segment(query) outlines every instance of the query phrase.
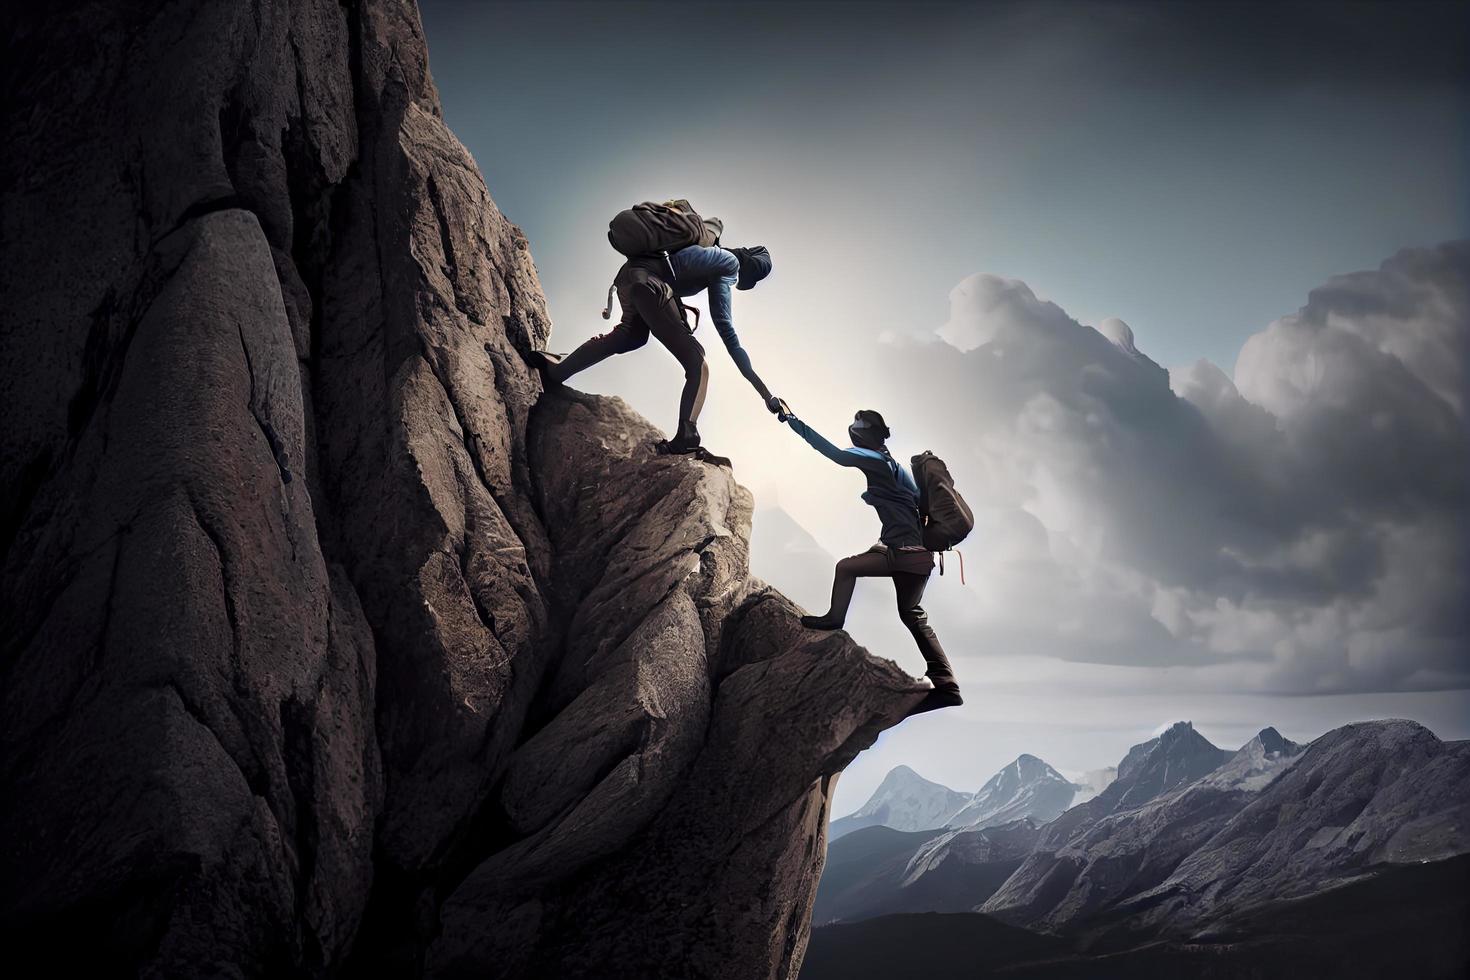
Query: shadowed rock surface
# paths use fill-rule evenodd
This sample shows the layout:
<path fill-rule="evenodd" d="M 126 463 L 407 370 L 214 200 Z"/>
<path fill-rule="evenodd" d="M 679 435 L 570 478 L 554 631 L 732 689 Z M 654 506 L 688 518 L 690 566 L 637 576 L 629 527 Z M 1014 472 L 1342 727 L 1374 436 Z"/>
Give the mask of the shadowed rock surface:
<path fill-rule="evenodd" d="M 521 965 L 552 974 L 612 963 L 627 975 L 784 976 L 801 961 L 834 775 L 927 689 L 845 639 L 800 632 L 791 605 L 745 576 L 751 500 L 726 471 L 651 455 L 652 430 L 615 400 L 543 395 L 521 355 L 545 343 L 551 327 L 524 236 L 495 209 L 473 160 L 443 123 L 415 6 L 405 0 L 44 6 L 13 19 L 5 42 L 0 257 L 6 324 L 0 336 L 0 835 L 0 932 L 22 960 L 41 950 L 53 966 L 174 976 L 511 974 Z"/>

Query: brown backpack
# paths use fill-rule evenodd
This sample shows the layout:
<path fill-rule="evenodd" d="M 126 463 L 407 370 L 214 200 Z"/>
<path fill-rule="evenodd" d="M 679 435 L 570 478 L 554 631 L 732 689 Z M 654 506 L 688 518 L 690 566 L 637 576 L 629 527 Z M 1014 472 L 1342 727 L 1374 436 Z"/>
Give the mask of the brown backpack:
<path fill-rule="evenodd" d="M 676 278 L 670 258 L 671 253 L 693 245 L 709 247 L 718 244 L 724 226 L 719 218 L 702 218 L 684 198 L 661 203 L 644 202 L 618 213 L 609 223 L 608 240 L 614 249 L 629 259 L 657 257 L 661 260 L 669 282 L 674 282 Z M 610 319 L 615 286 L 610 286 L 602 318 Z"/>

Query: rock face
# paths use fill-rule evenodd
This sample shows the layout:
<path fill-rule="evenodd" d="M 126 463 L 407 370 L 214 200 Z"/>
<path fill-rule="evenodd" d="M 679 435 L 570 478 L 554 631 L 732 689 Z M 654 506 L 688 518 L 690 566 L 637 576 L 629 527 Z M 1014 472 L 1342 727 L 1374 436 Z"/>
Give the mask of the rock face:
<path fill-rule="evenodd" d="M 184 3 L 36 7 L 12 20 L 5 51 L 0 258 L 6 321 L 0 340 L 0 824 L 0 931 L 19 956 L 41 949 L 53 966 L 183 976 L 573 973 L 593 960 L 624 975 L 785 976 L 801 962 L 833 777 L 923 694 L 917 682 L 838 637 L 801 633 L 789 604 L 745 577 L 751 498 L 724 472 L 650 454 L 651 430 L 615 401 L 543 394 L 521 355 L 544 344 L 551 328 L 524 236 L 498 212 L 472 159 L 443 123 L 415 7 L 408 1 Z"/>
<path fill-rule="evenodd" d="M 947 826 L 980 828 L 1002 825 L 1027 817 L 1038 824 L 1045 824 L 1055 819 L 1070 806 L 1077 788 L 1047 763 L 1032 755 L 1023 754 L 995 775 L 959 810 L 947 822 Z"/>
<path fill-rule="evenodd" d="M 834 840 L 863 827 L 884 826 L 901 831 L 929 830 L 944 826 L 950 817 L 969 801 L 969 796 L 924 778 L 907 766 L 897 766 L 889 772 L 866 803 L 856 811 L 832 822 L 828 838 Z"/>

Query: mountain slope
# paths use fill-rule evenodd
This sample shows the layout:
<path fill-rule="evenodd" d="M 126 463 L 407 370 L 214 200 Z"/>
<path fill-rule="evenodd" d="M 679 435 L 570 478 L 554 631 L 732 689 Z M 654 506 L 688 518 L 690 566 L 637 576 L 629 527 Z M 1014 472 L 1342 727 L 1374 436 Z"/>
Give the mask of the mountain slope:
<path fill-rule="evenodd" d="M 836 921 L 850 921 L 901 912 L 966 912 L 997 889 L 1028 855 L 1039 833 L 1036 825 L 1027 819 L 1008 825 L 977 830 L 924 831 L 903 833 L 884 827 L 863 828 L 831 844 L 813 910 L 813 924 L 820 925 Z"/>
<path fill-rule="evenodd" d="M 947 826 L 982 828 L 1028 818 L 1041 825 L 1052 821 L 1068 808 L 1077 788 L 1048 764 L 1034 756 L 1023 754 L 995 775 L 959 810 L 947 822 Z"/>
<path fill-rule="evenodd" d="M 1154 739 L 1132 747 L 1117 767 L 1118 777 L 1099 795 L 1062 813 L 1057 819 L 1043 827 L 1033 852 L 1004 885 L 984 903 L 983 910 L 1005 921 L 1024 924 L 1046 917 L 1080 873 L 1083 861 L 1066 850 L 1069 844 L 1082 838 L 1095 825 L 1112 814 L 1139 807 L 1169 791 L 1186 786 L 1217 768 L 1229 756 L 1198 734 L 1188 722 L 1179 722 Z"/>
<path fill-rule="evenodd" d="M 1056 851 L 1035 860 L 977 908 L 1002 919 L 1056 932 L 1161 882 L 1185 859 L 1300 757 L 1301 747 L 1281 738 L 1274 729 L 1264 729 L 1218 770 L 1142 805 L 1105 816 L 1084 829 Z"/>
<path fill-rule="evenodd" d="M 907 766 L 899 766 L 889 771 L 871 797 L 858 810 L 834 821 L 829 829 L 829 839 L 834 840 L 863 827 L 884 826 L 901 831 L 928 830 L 944 826 L 949 818 L 969 801 L 969 796 L 924 778 Z"/>
<path fill-rule="evenodd" d="M 900 912 L 969 910 L 990 897 L 1026 859 L 1044 833 L 1040 826 L 1060 814 L 1076 788 L 1044 761 L 1024 754 L 993 776 L 976 794 L 924 797 L 942 802 L 928 812 L 937 812 L 958 796 L 962 804 L 951 812 L 941 831 L 917 833 L 903 838 L 904 847 L 892 850 L 870 847 L 879 839 L 866 830 L 861 842 L 834 839 L 827 859 L 843 868 L 840 876 L 824 877 L 817 894 L 813 922 L 844 921 Z M 887 814 L 881 786 L 861 820 Z M 902 767 L 890 774 L 895 793 L 918 777 Z M 899 838 L 888 838 L 897 847 Z"/>
<path fill-rule="evenodd" d="M 1166 930 L 1173 934 L 1209 934 L 1220 929 L 1220 920 L 1273 901 L 1305 898 L 1400 865 L 1439 861 L 1470 853 L 1470 742 L 1443 742 L 1414 721 L 1395 720 L 1348 725 L 1323 735 L 1206 842 L 1191 852 L 1163 882 L 1119 905 L 1114 918 L 1126 918 L 1126 932 Z"/>

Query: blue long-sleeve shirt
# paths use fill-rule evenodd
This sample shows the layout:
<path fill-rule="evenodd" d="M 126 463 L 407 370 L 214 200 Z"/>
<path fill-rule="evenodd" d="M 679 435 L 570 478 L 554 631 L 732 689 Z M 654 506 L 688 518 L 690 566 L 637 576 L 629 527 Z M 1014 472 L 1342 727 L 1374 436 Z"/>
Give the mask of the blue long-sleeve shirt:
<path fill-rule="evenodd" d="M 734 254 L 720 247 L 705 247 L 694 245 L 675 252 L 669 257 L 677 279 L 672 285 L 677 297 L 688 297 L 704 290 L 707 294 L 708 312 L 724 345 L 740 371 L 767 403 L 772 394 L 753 369 L 748 353 L 742 347 L 733 325 L 731 291 L 738 281 L 739 261 Z"/>
<path fill-rule="evenodd" d="M 840 449 L 799 419 L 792 416 L 787 418 L 787 424 L 810 445 L 825 457 L 841 466 L 854 467 L 862 471 L 867 480 L 867 489 L 861 498 L 876 510 L 882 526 L 880 541 L 892 548 L 923 546 L 919 517 L 919 490 L 908 470 L 887 454 L 859 447 Z"/>

